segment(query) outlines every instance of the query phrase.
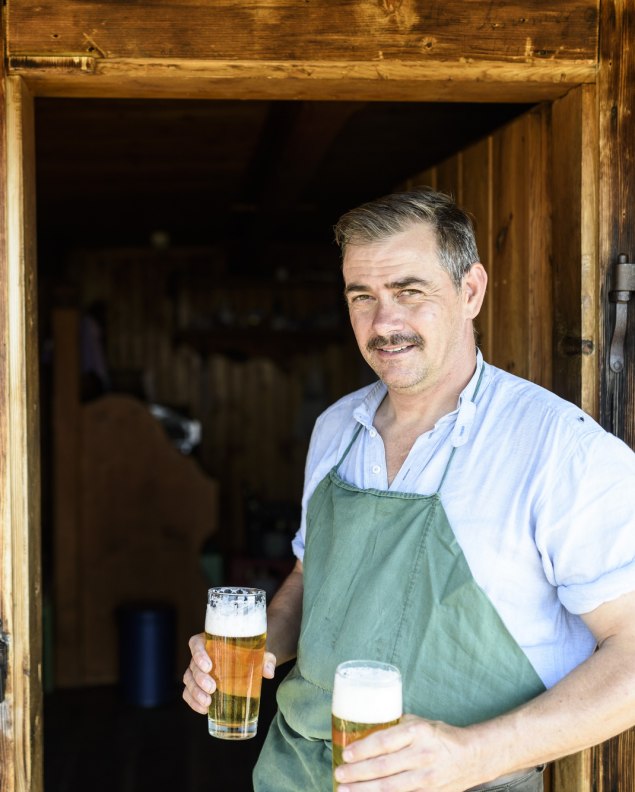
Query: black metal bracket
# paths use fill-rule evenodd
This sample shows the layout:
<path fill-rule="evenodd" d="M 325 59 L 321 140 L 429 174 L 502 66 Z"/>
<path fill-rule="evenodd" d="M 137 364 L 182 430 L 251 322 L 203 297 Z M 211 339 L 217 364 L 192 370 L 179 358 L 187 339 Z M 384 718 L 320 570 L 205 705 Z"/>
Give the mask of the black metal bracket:
<path fill-rule="evenodd" d="M 628 304 L 635 289 L 635 263 L 628 262 L 628 257 L 624 254 L 620 254 L 612 272 L 612 288 L 609 294 L 609 299 L 616 304 L 615 313 L 615 323 L 610 346 L 609 357 L 609 364 L 612 371 L 619 373 L 624 370 L 624 344 L 627 326 L 628 310 Z"/>

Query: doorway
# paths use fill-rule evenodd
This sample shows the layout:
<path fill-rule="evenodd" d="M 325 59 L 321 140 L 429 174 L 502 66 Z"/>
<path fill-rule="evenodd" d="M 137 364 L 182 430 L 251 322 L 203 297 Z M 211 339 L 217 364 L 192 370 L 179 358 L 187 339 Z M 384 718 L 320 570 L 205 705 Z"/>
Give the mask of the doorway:
<path fill-rule="evenodd" d="M 229 101 L 225 102 L 37 99 L 35 104 L 40 316 L 45 626 L 46 733 L 45 762 L 47 787 L 73 789 L 91 772 L 93 783 L 136 790 L 189 777 L 189 789 L 199 789 L 218 765 L 198 718 L 184 719 L 177 693 L 165 706 L 146 712 L 120 700 L 115 607 L 140 596 L 171 598 L 158 584 L 168 579 L 190 593 L 176 603 L 180 624 L 175 669 L 182 671 L 185 637 L 195 630 L 207 583 L 254 581 L 274 588 L 290 562 L 288 545 L 297 521 L 303 466 L 312 421 L 330 401 L 366 382 L 341 309 L 338 260 L 330 229 L 342 211 L 400 186 L 423 181 L 464 196 L 492 191 L 491 178 L 522 153 L 515 147 L 532 136 L 512 123 L 528 112 L 528 105 Z M 181 752 L 169 740 L 161 756 L 188 756 L 188 767 L 144 765 L 152 755 L 148 735 L 165 739 L 171 722 L 186 740 Z M 521 211 L 500 208 L 505 230 L 497 256 L 528 243 Z M 494 206 L 483 201 L 480 234 L 488 255 L 493 253 Z M 525 359 L 512 344 L 498 353 L 504 365 L 526 374 Z M 96 770 L 108 740 L 119 757 L 107 766 L 121 769 L 121 778 Z M 188 426 L 201 437 L 187 452 L 177 446 Z M 177 478 L 169 500 L 146 512 L 133 498 L 153 505 Z M 479 173 L 489 187 L 471 190 L 468 176 Z M 154 574 L 141 573 L 149 551 L 155 560 Z M 64 746 L 81 739 L 80 761 Z M 96 710 L 101 713 L 99 729 L 90 726 Z M 508 204 L 522 194 L 509 188 Z M 194 470 L 195 485 L 180 469 Z M 148 467 L 164 471 L 148 478 Z"/>

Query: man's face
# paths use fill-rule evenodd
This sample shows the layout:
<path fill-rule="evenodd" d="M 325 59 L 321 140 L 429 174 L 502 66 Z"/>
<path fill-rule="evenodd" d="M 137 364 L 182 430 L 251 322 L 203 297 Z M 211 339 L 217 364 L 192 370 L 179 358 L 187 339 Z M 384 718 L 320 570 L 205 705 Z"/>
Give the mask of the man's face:
<path fill-rule="evenodd" d="M 352 327 L 361 352 L 366 361 L 392 392 L 416 393 L 442 384 L 474 349 L 472 321 L 480 306 L 480 299 L 475 312 L 470 288 L 464 285 L 458 292 L 446 271 L 440 266 L 434 233 L 427 225 L 417 224 L 381 242 L 347 247 L 343 264 L 345 291 Z"/>

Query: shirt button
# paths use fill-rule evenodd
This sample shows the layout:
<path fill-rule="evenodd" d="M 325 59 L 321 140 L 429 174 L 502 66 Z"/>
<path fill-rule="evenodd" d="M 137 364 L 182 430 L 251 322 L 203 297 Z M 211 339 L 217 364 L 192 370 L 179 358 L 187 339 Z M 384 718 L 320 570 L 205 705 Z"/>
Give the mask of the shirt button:
<path fill-rule="evenodd" d="M 381 471 L 381 469 L 379 465 L 374 465 L 372 468 L 372 472 L 375 474 L 379 474 Z"/>
<path fill-rule="evenodd" d="M 376 437 L 377 433 L 375 429 L 370 429 L 369 433 L 371 438 L 372 438 Z"/>

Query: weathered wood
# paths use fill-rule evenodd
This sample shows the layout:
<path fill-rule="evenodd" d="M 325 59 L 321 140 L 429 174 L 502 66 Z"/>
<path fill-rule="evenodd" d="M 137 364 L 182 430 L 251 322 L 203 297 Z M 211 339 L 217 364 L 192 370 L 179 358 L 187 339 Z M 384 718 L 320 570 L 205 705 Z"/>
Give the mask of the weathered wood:
<path fill-rule="evenodd" d="M 571 92 L 552 106 L 552 148 L 553 234 L 554 300 L 554 391 L 596 416 L 599 395 L 597 372 L 598 363 L 597 292 L 597 137 L 595 133 L 594 92 L 589 86 Z"/>
<path fill-rule="evenodd" d="M 463 151 L 462 204 L 467 211 L 471 213 L 475 227 L 476 240 L 481 260 L 486 268 L 489 280 L 493 282 L 495 275 L 494 271 L 492 221 L 493 199 L 491 180 L 492 174 L 492 136 L 488 137 Z M 492 292 L 488 288 L 476 325 L 479 333 L 478 342 L 486 360 L 492 360 L 493 349 L 492 345 L 494 332 L 493 317 Z"/>
<path fill-rule="evenodd" d="M 313 2 L 273 0 L 265 4 L 246 4 L 237 0 L 162 1 L 148 0 L 138 3 L 74 0 L 63 3 L 42 4 L 34 0 L 9 0 L 8 41 L 9 55 L 86 56 L 101 59 L 158 57 L 227 60 L 295 60 L 312 59 L 429 61 L 433 60 L 492 59 L 512 62 L 530 60 L 595 61 L 597 26 L 597 4 L 589 0 L 564 0 L 548 7 L 540 0 L 527 0 L 519 5 L 497 0 L 484 4 L 478 0 L 452 0 L 429 2 L 418 0 L 370 3 L 359 0 L 344 0 L 335 4 L 326 0 Z"/>
<path fill-rule="evenodd" d="M 493 137 L 493 248 L 492 258 L 494 273 L 490 286 L 494 309 L 493 326 L 493 362 L 500 367 L 548 387 L 551 383 L 551 280 L 549 268 L 550 227 L 549 218 L 549 196 L 547 182 L 547 107 L 541 106 L 496 132 Z"/>
<path fill-rule="evenodd" d="M 54 97 L 241 99 L 370 101 L 487 102 L 537 102 L 562 96 L 572 87 L 596 80 L 596 64 L 590 60 L 508 62 L 491 60 L 421 61 L 354 60 L 236 61 L 151 58 L 132 60 L 95 60 L 91 68 L 71 70 L 54 59 L 9 57 L 9 73 L 24 77 L 36 95 Z"/>
<path fill-rule="evenodd" d="M 549 388 L 551 381 L 551 311 L 550 230 L 548 168 L 548 106 L 541 106 L 509 123 L 485 139 L 408 181 L 405 186 L 425 184 L 455 195 L 459 201 L 475 218 L 479 251 L 489 276 L 487 296 L 476 325 L 483 335 L 480 341 L 485 357 L 491 363 Z"/>
<path fill-rule="evenodd" d="M 0 45 L 0 134 L 0 493 L 9 493 L 11 484 L 11 458 L 8 453 L 10 428 L 9 415 L 9 358 L 7 344 L 9 328 L 9 265 L 7 253 L 6 212 L 8 199 L 6 136 L 6 99 L 4 65 L 4 41 Z M 13 536 L 11 530 L 11 511 L 8 499 L 4 497 L 0 500 L 0 613 L 2 638 L 13 633 Z M 16 757 L 15 729 L 12 698 L 8 698 L 5 702 L 0 704 L 0 765 L 4 777 L 1 782 L 7 792 L 15 792 L 14 778 L 16 759 L 20 762 L 20 756 Z"/>
<path fill-rule="evenodd" d="M 591 751 L 588 750 L 563 758 L 552 764 L 551 769 L 551 792 L 591 792 L 594 788 L 592 784 L 592 776 Z"/>
<path fill-rule="evenodd" d="M 602 33 L 598 87 L 599 103 L 600 196 L 599 201 L 600 245 L 599 250 L 602 318 L 601 359 L 607 361 L 612 331 L 611 320 L 613 312 L 608 301 L 608 294 L 611 288 L 610 271 L 619 254 L 625 253 L 632 262 L 635 258 L 635 120 L 633 113 L 635 102 L 635 13 L 630 0 L 606 0 L 601 5 L 601 27 Z M 603 390 L 601 411 L 603 424 L 635 448 L 635 412 L 632 408 L 635 401 L 635 306 L 631 299 L 626 339 L 624 372 L 618 373 L 611 372 L 606 361 L 603 373 L 606 386 Z"/>
<path fill-rule="evenodd" d="M 12 78 L 4 81 L 6 101 L 6 149 L 3 164 L 5 179 L 6 235 L 0 275 L 1 311 L 0 380 L 1 384 L 0 453 L 1 496 L 0 534 L 2 554 L 0 604 L 3 627 L 9 638 L 9 668 L 5 700 L 0 706 L 0 714 L 3 792 L 36 792 L 42 789 L 42 686 L 39 423 L 37 331 L 37 288 L 35 250 L 35 216 L 33 108 L 32 98 L 21 79 Z"/>
<path fill-rule="evenodd" d="M 611 335 L 611 312 L 607 298 L 610 287 L 610 267 L 623 252 L 633 261 L 635 256 L 635 120 L 632 113 L 635 102 L 635 15 L 632 0 L 602 0 L 600 7 L 600 57 L 598 87 L 599 148 L 599 253 L 601 296 L 599 303 L 601 335 L 600 359 L 604 362 L 601 371 L 603 384 L 600 411 L 602 423 L 635 449 L 635 313 L 632 300 L 628 324 L 624 371 L 617 375 L 608 368 L 608 352 Z M 631 792 L 635 783 L 635 752 L 633 748 L 635 730 L 631 730 L 594 749 L 594 765 L 598 792 Z"/>

